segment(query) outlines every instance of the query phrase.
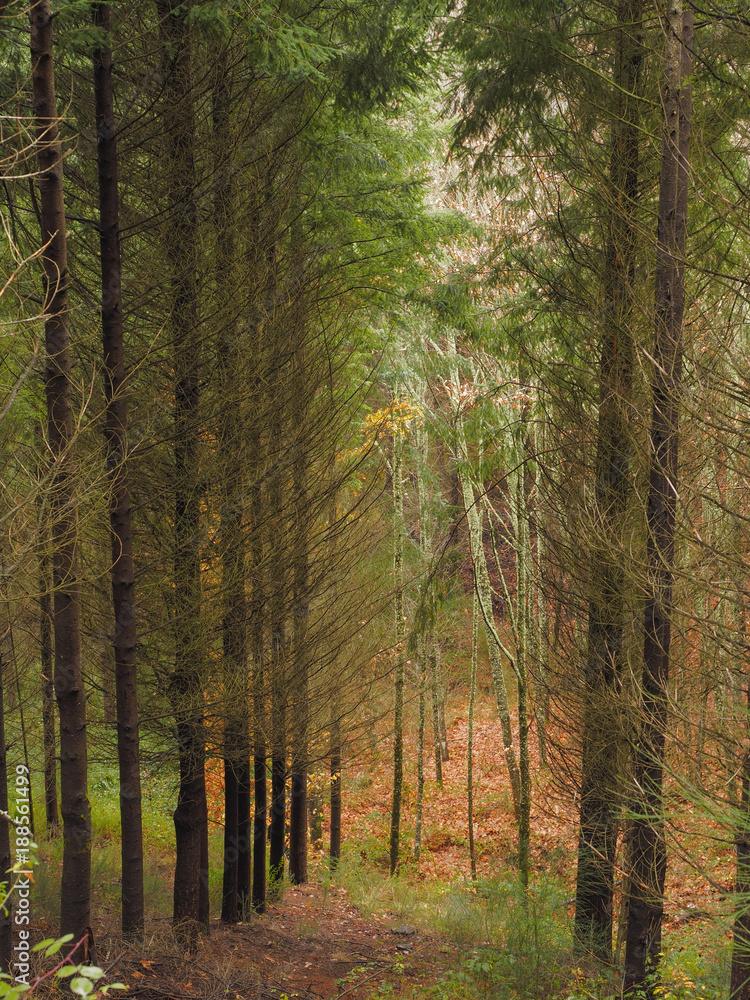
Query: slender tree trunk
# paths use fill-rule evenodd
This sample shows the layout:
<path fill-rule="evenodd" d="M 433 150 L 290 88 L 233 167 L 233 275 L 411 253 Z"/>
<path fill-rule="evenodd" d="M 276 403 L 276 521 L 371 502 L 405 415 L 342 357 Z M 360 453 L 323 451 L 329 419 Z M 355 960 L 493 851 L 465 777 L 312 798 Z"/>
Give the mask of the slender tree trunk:
<path fill-rule="evenodd" d="M 651 462 L 647 511 L 648 519 L 647 564 L 648 570 L 644 644 L 643 709 L 640 735 L 635 750 L 635 783 L 639 793 L 638 810 L 632 825 L 631 891 L 626 938 L 624 988 L 627 994 L 643 987 L 650 968 L 656 969 L 660 957 L 666 853 L 662 815 L 663 793 L 662 789 L 668 689 L 677 486 L 684 291 L 684 266 L 688 196 L 689 133 L 691 114 L 690 78 L 693 28 L 693 11 L 680 0 L 668 0 L 665 13 L 666 41 L 663 136 L 659 199 L 655 291 L 655 340 L 652 388 Z M 655 993 L 652 979 L 647 986 L 648 995 Z"/>
<path fill-rule="evenodd" d="M 250 447 L 252 476 L 249 497 L 249 508 L 251 520 L 251 570 L 252 592 L 250 610 L 252 657 L 253 744 L 253 783 L 254 791 L 252 885 L 252 909 L 258 913 L 265 913 L 267 889 L 266 868 L 266 832 L 268 819 L 267 792 L 266 692 L 264 635 L 265 593 L 263 570 L 262 506 L 263 502 L 260 435 L 254 429 L 250 436 Z"/>
<path fill-rule="evenodd" d="M 312 781 L 308 782 L 307 799 L 309 833 L 310 841 L 314 849 L 319 850 L 323 848 L 323 839 L 322 826 L 324 817 L 323 804 L 321 795 L 320 772 L 316 770 Z"/>
<path fill-rule="evenodd" d="M 283 476 L 284 450 L 282 402 L 277 400 L 271 418 L 271 433 L 270 460 L 275 466 L 270 478 L 269 493 L 269 557 L 272 563 L 270 587 L 271 705 L 271 815 L 269 835 L 269 869 L 272 886 L 276 892 L 284 874 L 284 862 L 286 811 L 287 738 L 286 729 L 287 678 L 286 661 L 286 577 L 285 566 L 287 557 L 285 533 L 286 528 L 284 505 Z"/>
<path fill-rule="evenodd" d="M 115 689 L 119 770 L 122 853 L 122 890 L 121 913 L 123 937 L 142 938 L 144 925 L 143 860 L 136 646 L 137 642 L 130 495 L 125 470 L 127 450 L 127 411 L 124 393 L 125 367 L 122 315 L 119 228 L 117 140 L 114 117 L 111 50 L 97 49 L 93 56 L 99 181 L 100 247 L 102 299 L 103 366 L 107 406 L 105 432 L 110 493 L 111 572 L 114 618 Z M 94 6 L 94 23 L 106 33 L 110 32 L 110 5 L 98 1 Z"/>
<path fill-rule="evenodd" d="M 394 515 L 394 533 L 395 641 L 394 742 L 393 771 L 393 783 L 390 832 L 390 874 L 394 876 L 399 866 L 400 829 L 403 782 L 403 709 L 405 670 L 405 648 L 406 634 L 404 618 L 404 604 L 403 477 L 403 433 L 396 427 L 394 438 L 392 472 Z"/>
<path fill-rule="evenodd" d="M 460 416 L 458 421 L 457 460 L 457 469 L 462 492 L 464 509 L 469 529 L 470 549 L 478 603 L 486 634 L 494 687 L 501 727 L 504 757 L 508 771 L 515 817 L 520 820 L 521 782 L 514 744 L 509 706 L 501 656 L 503 649 L 495 624 L 492 603 L 492 591 L 483 543 L 482 512 L 476 501 L 466 462 L 467 449 Z M 459 374 L 457 364 L 454 368 L 453 382 L 458 386 Z"/>
<path fill-rule="evenodd" d="M 198 253 L 197 213 L 195 209 L 195 128 L 191 76 L 192 46 L 185 7 L 174 0 L 156 0 L 163 46 L 163 120 L 168 199 L 168 210 L 164 234 L 164 248 L 170 271 L 170 330 L 174 353 L 174 603 L 175 665 L 169 688 L 176 724 L 180 771 L 178 800 L 174 815 L 176 842 L 173 923 L 185 946 L 194 948 L 206 916 L 208 873 L 205 867 L 207 821 L 203 687 L 205 656 L 201 626 L 199 451 L 200 376 L 198 366 L 201 350 L 198 323 L 199 309 L 197 279 Z"/>
<path fill-rule="evenodd" d="M 307 882 L 307 809 L 309 698 L 309 672 L 307 631 L 309 611 L 309 542 L 308 470 L 309 442 L 305 432 L 307 387 L 305 376 L 304 343 L 297 349 L 295 388 L 298 402 L 297 415 L 298 436 L 293 475 L 295 535 L 293 597 L 293 640 L 294 658 L 292 683 L 296 694 L 292 724 L 290 811 L 290 851 L 289 868 L 291 880 L 297 885 Z M 304 338 L 304 323 L 299 335 Z"/>
<path fill-rule="evenodd" d="M 237 834 L 238 838 L 237 849 L 237 888 L 238 916 L 240 920 L 246 919 L 251 905 L 252 893 L 252 877 L 251 873 L 252 859 L 253 824 L 252 815 L 252 786 L 250 734 L 248 729 L 245 733 L 247 740 L 243 754 L 237 770 Z M 246 700 L 250 698 L 249 691 Z"/>
<path fill-rule="evenodd" d="M 432 713 L 433 745 L 433 752 L 435 768 L 436 783 L 438 788 L 442 790 L 443 784 L 442 762 L 443 758 L 438 695 L 434 678 L 434 670 L 430 670 L 430 686 Z M 431 656 L 430 659 L 431 667 L 433 666 L 435 657 Z"/>
<path fill-rule="evenodd" d="M 91 819 L 87 782 L 86 702 L 81 665 L 76 506 L 74 494 L 75 472 L 72 459 L 74 425 L 71 398 L 71 370 L 65 213 L 63 197 L 63 169 L 53 73 L 52 18 L 49 0 L 39 0 L 30 9 L 33 104 L 37 130 L 43 254 L 46 367 L 45 372 L 49 447 L 53 463 L 51 501 L 55 657 L 54 684 L 60 720 L 61 796 L 64 841 L 61 891 L 60 934 L 71 933 L 76 941 L 84 935 L 90 924 Z"/>
<path fill-rule="evenodd" d="M 416 673 L 418 685 L 417 791 L 414 844 L 414 860 L 418 865 L 421 853 L 425 776 L 424 765 L 427 673 L 430 629 L 428 624 L 419 638 L 416 653 Z M 429 454 L 429 440 L 424 427 L 419 427 L 416 433 L 416 442 L 419 455 L 419 464 L 417 474 L 417 495 L 419 515 L 419 540 L 424 572 L 429 569 L 432 556 L 432 528 L 430 514 L 427 508 L 427 498 L 423 465 L 427 463 Z M 439 749 L 439 728 L 436 710 L 436 703 L 433 698 L 433 745 L 436 769 L 436 784 L 442 789 L 442 759 Z M 435 612 L 434 594 L 429 581 L 429 591 L 423 595 L 422 600 L 431 606 L 431 618 Z M 420 386 L 420 396 L 425 393 Z"/>
<path fill-rule="evenodd" d="M 537 734 L 540 766 L 547 767 L 546 721 L 549 709 L 548 677 L 549 671 L 549 616 L 546 581 L 547 573 L 547 553 L 546 492 L 544 488 L 544 476 L 540 469 L 537 479 L 537 500 L 535 512 L 537 562 L 536 613 L 535 623 L 536 631 L 536 665 L 534 681 L 536 697 L 536 712 Z M 543 455 L 545 450 L 544 433 L 544 425 L 542 425 L 538 451 Z"/>
<path fill-rule="evenodd" d="M 275 674 L 272 680 L 272 698 L 271 721 L 272 725 L 271 746 L 271 791 L 272 799 L 269 835 L 269 870 L 273 894 L 277 897 L 284 875 L 285 859 L 286 805 L 286 703 L 283 685 L 284 675 L 284 658 L 283 641 L 284 635 L 283 630 L 272 636 L 272 666 Z"/>
<path fill-rule="evenodd" d="M 341 744 L 341 727 L 338 709 L 332 704 L 331 711 L 330 740 L 330 841 L 329 854 L 331 871 L 335 871 L 340 860 L 341 852 L 341 827 L 342 805 L 341 785 L 342 775 Z"/>
<path fill-rule="evenodd" d="M 45 810 L 47 830 L 49 837 L 55 837 L 59 831 L 59 823 L 57 785 L 57 746 L 55 726 L 53 672 L 52 621 L 52 604 L 49 591 L 49 560 L 45 551 L 40 560 L 40 639 L 44 768 Z"/>
<path fill-rule="evenodd" d="M 441 762 L 448 762 L 450 754 L 447 735 L 446 712 L 446 700 L 443 682 L 441 664 L 441 649 L 437 625 L 434 623 L 431 633 L 431 665 L 432 693 L 437 705 L 437 713 Z M 434 618 L 436 622 L 436 613 Z"/>
<path fill-rule="evenodd" d="M 261 631 L 260 647 L 256 646 L 257 635 L 253 643 L 253 776 L 254 798 L 253 829 L 252 895 L 252 909 L 258 913 L 264 913 L 266 908 L 267 887 L 266 870 L 266 831 L 268 819 L 267 794 L 267 749 L 265 737 L 266 712 L 264 666 Z"/>
<path fill-rule="evenodd" d="M 528 736 L 529 728 L 528 702 L 529 618 L 528 612 L 530 549 L 526 484 L 526 464 L 523 460 L 516 471 L 514 488 L 515 496 L 513 505 L 516 553 L 516 578 L 517 594 L 516 599 L 517 645 L 516 656 L 518 703 L 519 761 L 519 879 L 524 890 L 528 887 L 530 854 L 531 773 Z M 522 446 L 524 454 L 529 450 L 525 441 Z M 523 422 L 527 418 L 524 412 Z"/>
<path fill-rule="evenodd" d="M 424 643 L 429 649 L 430 675 L 430 690 L 432 710 L 433 744 L 437 786 L 442 790 L 443 784 L 442 762 L 447 759 L 447 742 L 444 738 L 443 726 L 440 721 L 443 715 L 439 651 L 436 630 L 432 629 Z M 437 612 L 433 609 L 433 615 Z"/>
<path fill-rule="evenodd" d="M 476 851 L 474 835 L 474 806 L 473 749 L 474 722 L 478 660 L 479 610 L 476 584 L 473 591 L 472 614 L 472 636 L 470 690 L 468 716 L 467 758 L 467 796 L 468 814 L 469 848 L 472 880 L 476 881 L 477 876 L 476 865 Z"/>
<path fill-rule="evenodd" d="M 426 659 L 423 641 L 416 657 L 419 690 L 418 697 L 418 729 L 417 752 L 417 793 L 415 827 L 414 844 L 414 861 L 418 864 L 420 859 L 423 815 L 424 789 L 425 781 L 424 766 L 426 699 Z"/>
<path fill-rule="evenodd" d="M 246 628 L 244 500 L 246 478 L 244 445 L 243 370 L 243 348 L 241 324 L 233 296 L 237 262 L 234 215 L 236 198 L 232 153 L 235 145 L 231 120 L 231 85 L 226 46 L 222 44 L 214 67 L 212 99 L 215 189 L 214 200 L 214 222 L 216 230 L 216 286 L 217 292 L 219 392 L 219 432 L 217 449 L 221 472 L 222 502 L 220 516 L 220 541 L 223 609 L 222 632 L 224 703 L 224 785 L 225 813 L 221 920 L 229 924 L 239 920 L 241 903 L 248 896 L 248 846 L 249 795 L 249 694 L 247 680 L 247 641 Z M 241 881 L 240 858 L 244 859 Z"/>
<path fill-rule="evenodd" d="M 608 963 L 612 958 L 612 909 L 615 855 L 620 811 L 618 797 L 622 740 L 619 708 L 620 664 L 623 637 L 625 586 L 621 538 L 627 504 L 632 491 L 630 476 L 631 452 L 630 403 L 633 368 L 633 340 L 631 321 L 633 309 L 637 228 L 635 211 L 638 192 L 640 72 L 643 52 L 641 34 L 643 0 L 619 0 L 615 78 L 619 96 L 616 122 L 613 126 L 610 174 L 612 202 L 604 266 L 605 311 L 600 371 L 601 392 L 597 433 L 596 500 L 606 546 L 592 554 L 582 731 L 582 765 L 576 898 L 575 937 L 580 947 Z"/>

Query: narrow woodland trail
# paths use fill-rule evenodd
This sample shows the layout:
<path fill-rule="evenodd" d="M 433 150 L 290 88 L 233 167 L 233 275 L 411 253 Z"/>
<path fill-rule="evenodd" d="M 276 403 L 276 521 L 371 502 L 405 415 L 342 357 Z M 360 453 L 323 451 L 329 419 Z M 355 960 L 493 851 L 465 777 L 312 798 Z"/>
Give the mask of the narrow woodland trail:
<path fill-rule="evenodd" d="M 423 983 L 433 982 L 458 961 L 455 947 L 385 915 L 366 919 L 350 904 L 346 890 L 307 885 L 285 890 L 281 901 L 270 906 L 266 915 L 253 917 L 251 923 L 225 927 L 213 921 L 210 935 L 202 940 L 196 957 L 188 960 L 160 943 L 156 935 L 144 950 L 154 958 L 142 959 L 137 953 L 100 955 L 109 980 L 128 983 L 128 996 L 145 1000 L 271 1000 L 299 998 L 363 1000 L 384 983 L 393 983 L 394 992 Z"/>
<path fill-rule="evenodd" d="M 406 885 L 427 890 L 416 905 L 422 908 L 418 924 L 411 924 L 397 901 L 400 894 L 377 890 L 379 871 L 387 886 L 386 830 L 389 771 L 386 752 L 348 768 L 345 785 L 348 804 L 345 838 L 363 860 L 363 911 L 357 908 L 354 895 L 340 885 L 309 884 L 285 888 L 281 899 L 247 924 L 224 926 L 214 919 L 194 958 L 188 960 L 175 948 L 168 916 L 150 917 L 144 947 L 124 952 L 118 939 L 104 935 L 98 940 L 99 958 L 109 980 L 128 983 L 128 995 L 143 1000 L 363 1000 L 392 991 L 396 996 L 431 986 L 452 970 L 460 970 L 477 949 L 489 944 L 474 927 L 453 925 L 467 945 L 422 930 L 430 922 L 440 923 L 427 885 L 462 883 L 469 875 L 466 805 L 466 712 L 458 712 L 449 725 L 450 760 L 444 764 L 444 789 L 435 787 L 433 762 L 428 759 L 423 845 L 419 866 L 407 861 L 403 877 Z M 722 932 L 716 920 L 727 907 L 721 888 L 731 883 L 731 858 L 726 848 L 716 850 L 722 834 L 718 828 L 698 837 L 691 807 L 675 802 L 680 808 L 681 851 L 671 852 L 665 928 L 672 947 Z M 476 828 L 479 878 L 513 882 L 516 831 L 509 798 L 507 776 L 498 753 L 500 733 L 491 701 L 486 695 L 475 719 Z M 573 891 L 576 807 L 557 790 L 548 771 L 539 768 L 534 745 L 533 859 L 534 879 L 551 878 Z M 411 850 L 415 760 L 414 733 L 407 732 L 404 858 Z M 716 882 L 710 886 L 700 870 L 709 871 Z"/>

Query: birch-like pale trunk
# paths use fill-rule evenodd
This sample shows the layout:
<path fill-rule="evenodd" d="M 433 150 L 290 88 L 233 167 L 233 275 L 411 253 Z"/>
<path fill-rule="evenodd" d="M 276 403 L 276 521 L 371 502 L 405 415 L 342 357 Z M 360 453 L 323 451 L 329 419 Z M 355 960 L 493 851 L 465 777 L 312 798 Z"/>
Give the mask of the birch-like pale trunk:
<path fill-rule="evenodd" d="M 469 529 L 470 547 L 480 611 L 486 632 L 493 683 L 500 720 L 503 743 L 503 751 L 509 775 L 515 818 L 520 819 L 521 787 L 519 769 L 513 740 L 512 725 L 502 660 L 502 645 L 497 632 L 492 607 L 492 590 L 483 546 L 481 509 L 477 503 L 472 485 L 465 470 L 460 470 L 459 474 Z"/>
<path fill-rule="evenodd" d="M 487 638 L 491 669 L 503 740 L 503 752 L 509 776 L 515 818 L 520 821 L 521 795 L 521 782 L 513 739 L 512 725 L 502 660 L 503 648 L 497 632 L 492 605 L 492 590 L 483 543 L 482 508 L 476 498 L 467 466 L 467 447 L 462 421 L 460 413 L 456 422 L 456 465 L 469 532 L 470 549 L 479 606 Z M 458 362 L 454 360 L 452 375 L 454 385 L 459 386 Z"/>
<path fill-rule="evenodd" d="M 433 623 L 429 635 L 430 657 L 430 680 L 431 698 L 433 709 L 433 722 L 435 745 L 436 773 L 438 777 L 438 785 L 442 788 L 443 779 L 442 768 L 442 762 L 449 760 L 449 752 L 445 714 L 445 701 L 442 677 L 440 647 L 436 618 L 436 610 L 433 609 Z"/>

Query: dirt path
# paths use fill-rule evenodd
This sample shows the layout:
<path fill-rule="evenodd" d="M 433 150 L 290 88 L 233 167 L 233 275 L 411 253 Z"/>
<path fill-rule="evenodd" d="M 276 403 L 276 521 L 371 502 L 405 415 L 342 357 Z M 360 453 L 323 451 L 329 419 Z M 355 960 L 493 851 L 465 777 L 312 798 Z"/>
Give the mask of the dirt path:
<path fill-rule="evenodd" d="M 167 944 L 166 926 L 146 947 L 147 959 L 135 954 L 117 954 L 114 942 L 101 943 L 111 953 L 100 955 L 110 980 L 128 983 L 128 995 L 143 1000 L 277 1000 L 299 998 L 363 1000 L 384 984 L 391 984 L 394 995 L 409 991 L 413 986 L 434 982 L 457 961 L 454 947 L 387 917 L 364 919 L 349 902 L 345 891 L 309 885 L 285 890 L 282 901 L 270 906 L 266 915 L 254 917 L 250 924 L 227 927 L 212 921 L 211 932 L 194 959 L 183 959 Z"/>

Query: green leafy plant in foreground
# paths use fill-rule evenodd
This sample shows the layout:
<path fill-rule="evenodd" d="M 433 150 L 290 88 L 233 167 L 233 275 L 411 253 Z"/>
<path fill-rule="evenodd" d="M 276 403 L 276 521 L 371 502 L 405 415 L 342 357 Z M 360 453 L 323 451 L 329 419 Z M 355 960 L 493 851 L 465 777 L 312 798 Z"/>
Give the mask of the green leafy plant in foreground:
<path fill-rule="evenodd" d="M 128 988 L 123 983 L 99 983 L 105 974 L 103 970 L 97 966 L 84 963 L 73 964 L 71 958 L 79 948 L 83 948 L 87 939 L 87 935 L 83 935 L 53 968 L 41 974 L 32 983 L 15 982 L 9 973 L 0 973 L 0 1000 L 18 1000 L 22 997 L 28 997 L 45 981 L 52 980 L 56 983 L 64 979 L 69 979 L 70 991 L 78 996 L 95 1000 L 106 996 L 110 990 L 123 990 Z M 47 938 L 28 948 L 30 952 L 43 952 L 45 959 L 57 954 L 74 939 L 72 934 L 67 934 L 55 939 Z M 0 907 L 5 907 L 7 901 L 13 893 L 15 887 L 12 882 L 1 882 L 0 887 Z M 33 855 L 22 863 L 25 872 L 37 862 Z M 7 873 L 11 876 L 20 872 L 18 861 Z M 15 824 L 15 822 L 5 813 L 2 818 Z M 30 844 L 31 852 L 36 850 L 36 844 Z"/>

